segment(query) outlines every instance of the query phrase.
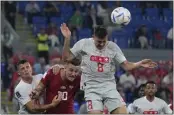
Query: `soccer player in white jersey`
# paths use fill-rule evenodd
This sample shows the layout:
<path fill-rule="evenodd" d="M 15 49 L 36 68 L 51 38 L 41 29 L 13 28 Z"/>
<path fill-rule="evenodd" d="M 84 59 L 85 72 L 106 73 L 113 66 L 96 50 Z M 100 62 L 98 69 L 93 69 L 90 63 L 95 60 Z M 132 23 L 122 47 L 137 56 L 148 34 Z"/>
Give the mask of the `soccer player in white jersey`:
<path fill-rule="evenodd" d="M 64 42 L 63 53 L 62 55 L 64 60 L 70 60 L 74 58 L 78 58 L 80 57 L 82 59 L 81 64 L 83 84 L 85 86 L 83 86 L 85 94 L 85 99 L 87 103 L 87 107 L 88 113 L 95 114 L 101 114 L 103 110 L 104 106 L 106 106 L 111 114 L 116 114 L 121 113 L 125 114 L 127 113 L 127 109 L 126 108 L 125 103 L 120 95 L 116 89 L 116 84 L 114 74 L 115 72 L 115 68 L 116 64 L 120 64 L 125 70 L 131 70 L 139 67 L 143 67 L 152 68 L 156 67 L 156 63 L 149 59 L 145 59 L 141 61 L 135 63 L 127 61 L 124 55 L 118 46 L 114 42 L 108 41 L 108 39 L 107 30 L 103 27 L 100 26 L 96 28 L 95 29 L 93 37 L 91 38 L 82 39 L 75 43 L 72 49 L 70 49 L 70 43 L 71 33 L 69 29 L 66 25 L 67 24 L 63 23 L 60 28 L 62 33 L 64 37 Z"/>
<path fill-rule="evenodd" d="M 140 98 L 135 100 L 132 105 L 131 107 L 132 112 L 130 113 L 141 114 L 172 114 L 172 110 L 169 107 L 165 101 L 159 98 L 155 97 L 155 92 L 156 94 L 157 88 L 155 83 L 156 82 L 150 81 L 146 83 L 145 90 L 145 96 L 144 96 Z"/>
<path fill-rule="evenodd" d="M 21 78 L 21 80 L 17 86 L 16 85 L 15 92 L 15 96 L 18 101 L 20 106 L 20 110 L 17 112 L 20 114 L 25 114 L 38 113 L 42 113 L 46 111 L 48 109 L 56 106 L 61 100 L 61 95 L 56 95 L 52 101 L 52 103 L 45 105 L 43 105 L 43 97 L 42 97 L 38 100 L 31 100 L 29 96 L 32 90 L 33 89 L 37 86 L 43 75 L 41 74 L 37 74 L 39 75 L 32 76 L 32 68 L 28 61 L 26 60 L 20 60 L 17 65 L 18 73 Z M 57 67 L 58 66 L 54 66 L 54 71 L 56 74 L 58 70 Z"/>

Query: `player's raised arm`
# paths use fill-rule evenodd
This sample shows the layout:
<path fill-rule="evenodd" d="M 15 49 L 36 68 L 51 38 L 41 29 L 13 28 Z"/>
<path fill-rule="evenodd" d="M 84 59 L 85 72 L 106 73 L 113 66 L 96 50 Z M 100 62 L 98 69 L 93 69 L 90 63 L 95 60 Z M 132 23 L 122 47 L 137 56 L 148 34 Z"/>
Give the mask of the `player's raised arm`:
<path fill-rule="evenodd" d="M 84 41 L 86 40 L 82 39 L 77 42 L 77 44 L 76 42 L 71 50 L 70 47 L 70 41 L 71 33 L 69 29 L 66 25 L 67 24 L 63 23 L 60 28 L 62 33 L 64 37 L 64 44 L 62 57 L 64 61 L 66 60 L 70 61 L 76 58 L 77 59 L 81 58 L 79 57 L 82 50 L 83 44 L 84 46 Z"/>
<path fill-rule="evenodd" d="M 73 57 L 72 53 L 70 51 L 70 42 L 71 32 L 68 27 L 67 27 L 65 23 L 61 24 L 61 27 L 60 28 L 62 33 L 64 37 L 64 43 L 63 52 L 62 56 L 63 60 L 72 59 Z"/>

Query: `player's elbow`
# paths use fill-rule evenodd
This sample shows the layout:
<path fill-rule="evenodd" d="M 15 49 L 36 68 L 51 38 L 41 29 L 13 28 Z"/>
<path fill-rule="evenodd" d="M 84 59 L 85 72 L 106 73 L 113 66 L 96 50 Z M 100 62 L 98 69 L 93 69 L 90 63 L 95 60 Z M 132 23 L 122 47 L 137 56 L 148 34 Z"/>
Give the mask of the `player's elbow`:
<path fill-rule="evenodd" d="M 29 102 L 25 105 L 27 110 L 30 111 L 28 112 L 33 114 L 35 113 L 39 113 L 37 111 L 37 105 L 34 105 L 34 107 L 31 101 Z"/>
<path fill-rule="evenodd" d="M 63 56 L 62 54 L 62 59 L 65 63 L 68 58 L 66 57 L 68 56 Z"/>
<path fill-rule="evenodd" d="M 37 112 L 34 106 L 29 106 L 31 107 L 26 107 L 29 112 L 29 113 L 33 114 L 37 113 Z"/>
<path fill-rule="evenodd" d="M 68 59 L 69 55 L 69 53 L 65 52 L 63 52 L 62 55 L 62 60 L 64 61 Z"/>

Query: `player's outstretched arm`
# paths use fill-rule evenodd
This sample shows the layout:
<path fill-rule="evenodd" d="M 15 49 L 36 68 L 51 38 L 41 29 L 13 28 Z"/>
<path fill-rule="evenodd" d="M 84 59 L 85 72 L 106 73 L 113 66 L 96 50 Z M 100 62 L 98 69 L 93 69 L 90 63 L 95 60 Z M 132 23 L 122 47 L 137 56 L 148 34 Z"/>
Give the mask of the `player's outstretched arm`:
<path fill-rule="evenodd" d="M 65 23 L 61 24 L 61 27 L 60 28 L 62 33 L 64 37 L 64 41 L 63 52 L 62 56 L 63 60 L 70 60 L 72 57 L 73 56 L 71 52 L 70 51 L 70 42 L 71 32 L 68 27 L 67 27 Z"/>
<path fill-rule="evenodd" d="M 38 104 L 36 100 L 32 100 L 30 101 L 25 105 L 27 109 L 30 113 L 41 113 L 46 112 L 47 109 L 53 108 L 57 106 L 60 102 L 62 98 L 62 94 L 58 94 L 60 95 L 57 95 L 53 98 L 52 103 L 43 105 Z"/>
<path fill-rule="evenodd" d="M 157 66 L 157 64 L 150 59 L 145 59 L 140 61 L 135 63 L 127 61 L 124 61 L 121 65 L 124 69 L 128 71 L 131 70 L 141 67 L 149 68 L 153 68 Z"/>

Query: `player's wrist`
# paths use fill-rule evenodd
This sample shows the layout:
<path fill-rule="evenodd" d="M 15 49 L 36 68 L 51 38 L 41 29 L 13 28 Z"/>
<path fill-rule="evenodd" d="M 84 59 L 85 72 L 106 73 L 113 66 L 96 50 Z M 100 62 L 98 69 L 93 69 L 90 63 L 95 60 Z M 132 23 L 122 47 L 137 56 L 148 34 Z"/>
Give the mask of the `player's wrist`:
<path fill-rule="evenodd" d="M 56 104 L 52 102 L 50 105 L 51 107 L 52 108 L 56 106 Z"/>
<path fill-rule="evenodd" d="M 36 93 L 36 96 L 39 96 L 40 95 L 42 91 L 38 89 L 34 89 Z"/>
<path fill-rule="evenodd" d="M 135 68 L 137 68 L 141 67 L 141 61 L 134 63 L 135 64 Z"/>
<path fill-rule="evenodd" d="M 65 41 L 70 41 L 70 37 L 65 37 Z"/>

